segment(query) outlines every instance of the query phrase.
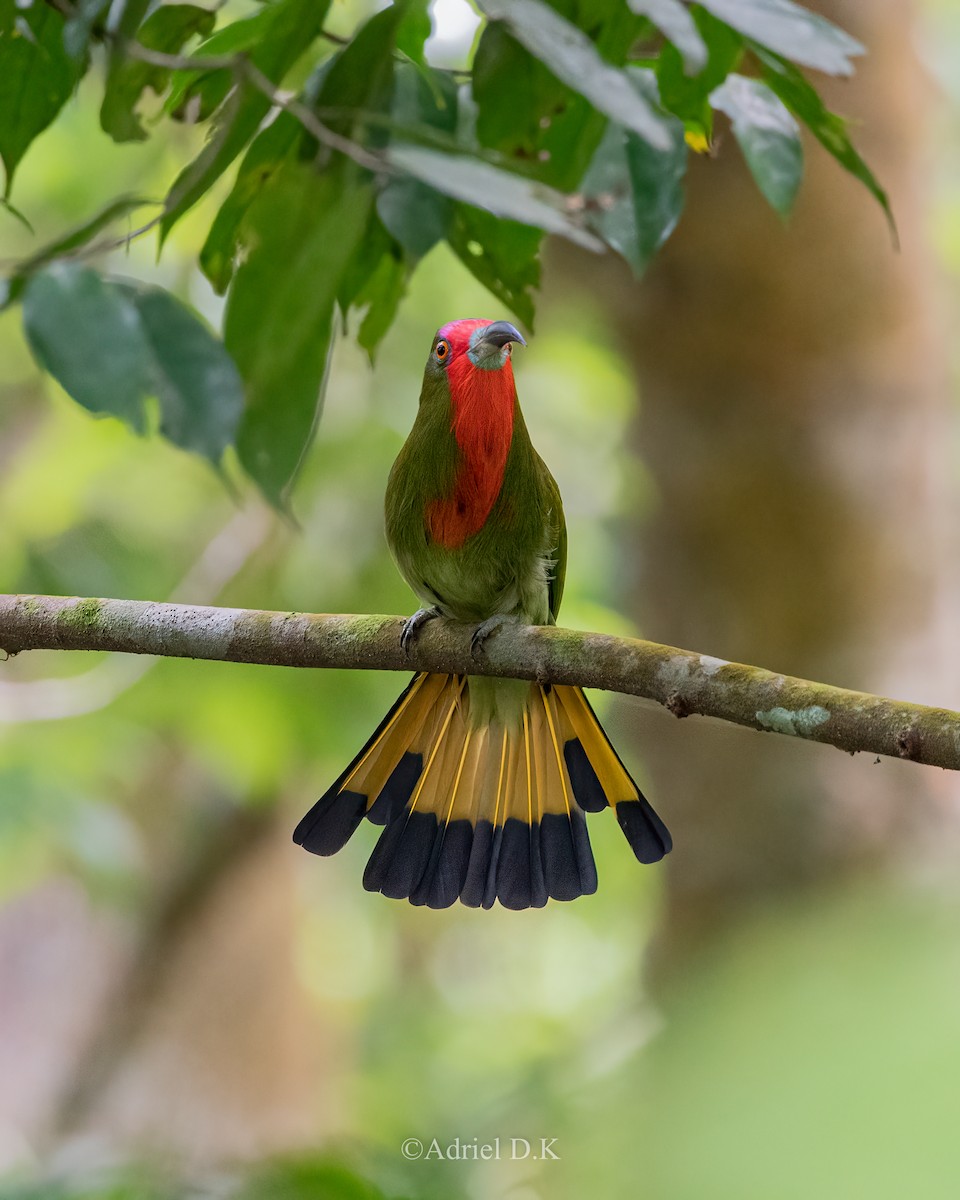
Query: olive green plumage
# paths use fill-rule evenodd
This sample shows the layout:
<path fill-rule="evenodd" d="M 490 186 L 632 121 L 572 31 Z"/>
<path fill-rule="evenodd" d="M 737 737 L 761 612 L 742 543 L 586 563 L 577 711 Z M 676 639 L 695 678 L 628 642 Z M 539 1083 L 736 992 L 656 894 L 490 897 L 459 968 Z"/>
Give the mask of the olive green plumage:
<path fill-rule="evenodd" d="M 429 538 L 423 515 L 432 501 L 449 495 L 463 457 L 453 432 L 450 386 L 442 368 L 431 358 L 427 365 L 416 420 L 390 474 L 385 501 L 387 541 L 403 576 L 424 604 L 438 607 L 443 614 L 464 622 L 480 622 L 498 614 L 534 624 L 554 623 L 561 600 L 566 559 L 566 528 L 559 489 L 551 473 L 533 447 L 514 390 L 513 431 L 500 493 L 484 526 L 461 546 L 451 550 Z"/>

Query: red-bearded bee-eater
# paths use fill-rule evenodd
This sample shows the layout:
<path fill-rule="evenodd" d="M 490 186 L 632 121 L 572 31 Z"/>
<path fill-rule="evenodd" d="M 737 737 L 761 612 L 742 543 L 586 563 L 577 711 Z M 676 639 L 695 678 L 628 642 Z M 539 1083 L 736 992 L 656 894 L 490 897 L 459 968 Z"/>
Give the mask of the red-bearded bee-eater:
<path fill-rule="evenodd" d="M 417 673 L 355 760 L 298 824 L 293 840 L 311 852 L 329 856 L 342 848 L 364 817 L 385 827 L 364 871 L 364 888 L 438 909 L 459 900 L 469 906 L 527 908 L 595 892 L 598 880 L 583 813 L 611 807 L 640 863 L 658 862 L 672 847 L 670 835 L 613 750 L 580 688 L 489 677 Z M 390 474 L 385 500 L 387 541 L 402 575 L 425 606 L 406 622 L 401 639 L 407 647 L 425 621 L 440 615 L 476 625 L 474 649 L 506 621 L 553 624 L 560 606 L 566 559 L 566 530 L 558 486 L 531 443 L 518 403 L 511 362 L 511 344 L 525 340 L 510 322 L 470 319 L 448 323 L 436 333 L 427 362 L 416 420 Z"/>

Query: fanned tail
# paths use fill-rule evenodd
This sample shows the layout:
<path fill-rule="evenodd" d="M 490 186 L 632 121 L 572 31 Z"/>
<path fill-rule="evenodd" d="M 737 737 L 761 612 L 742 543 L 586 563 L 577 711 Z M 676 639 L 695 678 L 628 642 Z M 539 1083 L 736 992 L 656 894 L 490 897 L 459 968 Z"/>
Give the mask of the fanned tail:
<path fill-rule="evenodd" d="M 422 673 L 415 676 L 356 759 L 298 824 L 293 840 L 311 852 L 329 856 L 343 847 L 364 817 L 385 827 L 363 873 L 366 889 L 434 908 L 448 907 L 458 899 L 468 906 L 489 908 L 496 902 L 513 909 L 544 906 L 548 899 L 568 900 L 597 891 L 597 876 L 583 812 L 611 806 L 639 861 L 655 862 L 671 849 L 670 834 L 623 767 L 579 688 L 510 684 L 526 690 L 519 719 L 489 717 L 489 704 L 483 705 L 484 721 L 472 721 L 469 678 Z"/>

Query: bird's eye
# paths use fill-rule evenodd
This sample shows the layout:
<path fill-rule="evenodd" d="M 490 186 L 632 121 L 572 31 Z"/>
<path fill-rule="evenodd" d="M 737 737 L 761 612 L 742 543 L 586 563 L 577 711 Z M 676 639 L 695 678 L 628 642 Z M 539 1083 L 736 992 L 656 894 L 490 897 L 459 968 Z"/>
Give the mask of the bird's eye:
<path fill-rule="evenodd" d="M 435 351 L 435 357 L 438 362 L 442 363 L 448 358 L 450 351 L 450 347 L 448 341 L 442 340 L 438 342 Z"/>

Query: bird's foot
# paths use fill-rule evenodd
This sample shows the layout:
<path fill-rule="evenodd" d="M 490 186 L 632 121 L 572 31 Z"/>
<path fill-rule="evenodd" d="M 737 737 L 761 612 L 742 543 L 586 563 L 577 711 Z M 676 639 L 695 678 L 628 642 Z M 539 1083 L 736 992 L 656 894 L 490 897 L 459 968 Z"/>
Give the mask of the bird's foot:
<path fill-rule="evenodd" d="M 471 655 L 475 660 L 480 660 L 485 652 L 485 645 L 489 638 L 496 633 L 505 625 L 513 622 L 514 618 L 505 614 L 496 614 L 481 623 L 474 631 L 470 641 Z"/>
<path fill-rule="evenodd" d="M 400 638 L 400 645 L 405 654 L 409 654 L 410 650 L 417 640 L 422 627 L 428 622 L 442 615 L 437 607 L 419 608 L 404 624 Z"/>

